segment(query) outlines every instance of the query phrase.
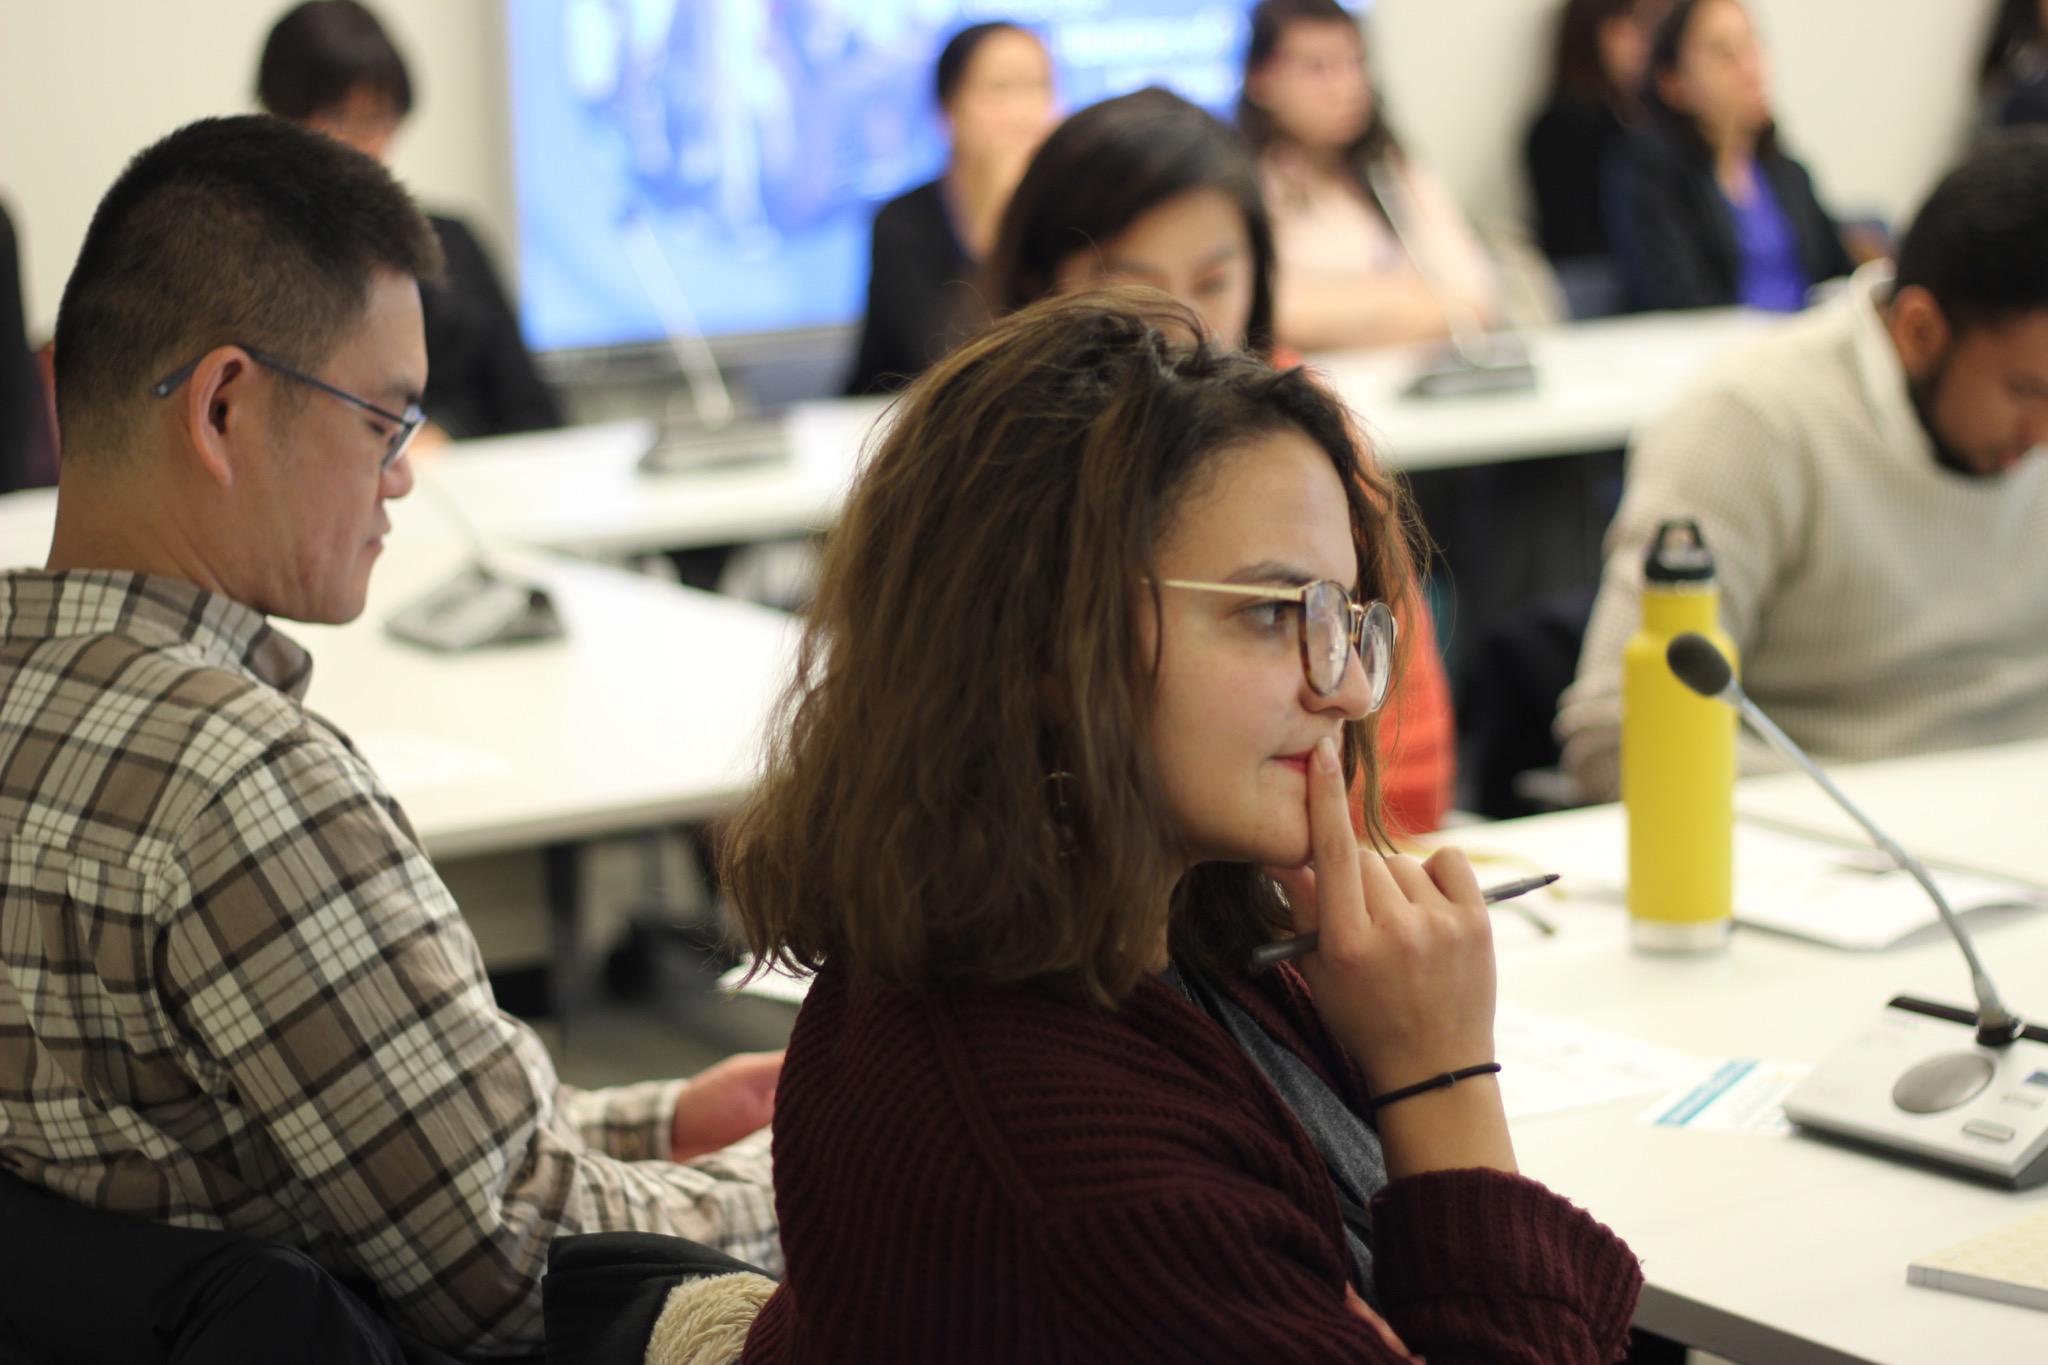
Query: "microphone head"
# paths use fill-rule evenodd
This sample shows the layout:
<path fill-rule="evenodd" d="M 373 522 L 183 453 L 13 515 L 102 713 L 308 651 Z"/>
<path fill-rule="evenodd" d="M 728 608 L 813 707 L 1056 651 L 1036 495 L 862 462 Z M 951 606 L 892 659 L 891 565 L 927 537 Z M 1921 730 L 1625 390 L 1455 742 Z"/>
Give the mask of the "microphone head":
<path fill-rule="evenodd" d="M 1667 647 L 1666 656 L 1669 667 L 1679 680 L 1692 690 L 1708 698 L 1720 697 L 1733 683 L 1733 671 L 1727 660 L 1711 641 L 1696 632 L 1684 632 L 1674 637 Z"/>

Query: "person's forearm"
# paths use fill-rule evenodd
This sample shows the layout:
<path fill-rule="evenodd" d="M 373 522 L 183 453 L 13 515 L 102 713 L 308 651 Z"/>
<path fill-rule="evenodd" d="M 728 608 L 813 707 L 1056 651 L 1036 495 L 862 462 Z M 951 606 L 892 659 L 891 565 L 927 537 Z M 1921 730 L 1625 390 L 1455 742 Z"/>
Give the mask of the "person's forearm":
<path fill-rule="evenodd" d="M 678 1099 L 687 1087 L 687 1081 L 677 1079 L 646 1082 L 591 1091 L 560 1085 L 555 1092 L 556 1112 L 572 1126 L 591 1149 L 622 1160 L 635 1161 L 668 1157 L 673 1119 Z"/>
<path fill-rule="evenodd" d="M 1513 1173 L 1518 1171 L 1496 1077 L 1487 1074 L 1389 1104 L 1375 1114 L 1390 1179 L 1431 1171 L 1483 1167 Z"/>
<path fill-rule="evenodd" d="M 1412 274 L 1360 274 L 1347 276 L 1316 276 L 1282 283 L 1276 298 L 1276 335 L 1282 343 L 1299 351 L 1383 345 L 1441 338 L 1449 334 L 1443 306 L 1418 276 Z"/>

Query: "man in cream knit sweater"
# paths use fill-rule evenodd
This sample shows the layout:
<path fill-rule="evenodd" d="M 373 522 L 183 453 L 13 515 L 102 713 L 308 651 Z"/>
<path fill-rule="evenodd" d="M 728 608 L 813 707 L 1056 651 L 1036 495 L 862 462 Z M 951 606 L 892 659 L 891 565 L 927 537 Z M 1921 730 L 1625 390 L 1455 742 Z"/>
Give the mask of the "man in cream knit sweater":
<path fill-rule="evenodd" d="M 1638 624 L 1643 548 L 1662 520 L 1696 517 L 1718 564 L 1723 625 L 1739 647 L 1744 688 L 1792 737 L 1824 759 L 1861 760 L 2048 735 L 2048 458 L 2035 449 L 2048 435 L 2048 141 L 2023 136 L 1988 143 L 1942 181 L 1913 222 L 1896 265 L 1868 265 L 1835 300 L 1729 353 L 1640 434 L 1630 453 L 1627 492 L 1608 538 L 1605 572 L 1573 685 L 1564 693 L 1556 726 L 1567 770 L 1588 800 L 1617 795 L 1622 646 Z M 1771 767 L 1767 752 L 1746 741 L 1744 769 Z"/>

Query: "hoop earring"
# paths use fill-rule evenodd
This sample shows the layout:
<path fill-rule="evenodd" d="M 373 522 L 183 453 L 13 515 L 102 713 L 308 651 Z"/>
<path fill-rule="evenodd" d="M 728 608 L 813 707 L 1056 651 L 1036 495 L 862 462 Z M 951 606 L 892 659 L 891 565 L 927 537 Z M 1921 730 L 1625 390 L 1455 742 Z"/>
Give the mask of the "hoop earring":
<path fill-rule="evenodd" d="M 1074 812 L 1068 800 L 1067 783 L 1072 774 L 1063 770 L 1056 770 L 1046 774 L 1045 783 L 1050 790 L 1051 808 L 1051 819 L 1058 848 L 1058 856 L 1063 860 L 1072 856 L 1079 848 L 1079 840 L 1074 825 Z"/>

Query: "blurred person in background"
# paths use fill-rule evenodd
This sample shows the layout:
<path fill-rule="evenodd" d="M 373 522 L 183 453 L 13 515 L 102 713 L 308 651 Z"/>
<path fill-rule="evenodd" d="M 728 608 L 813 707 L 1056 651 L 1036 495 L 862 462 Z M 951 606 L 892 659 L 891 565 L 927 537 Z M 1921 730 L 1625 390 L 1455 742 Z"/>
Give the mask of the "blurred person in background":
<path fill-rule="evenodd" d="M 1275 337 L 1280 343 L 1303 350 L 1407 342 L 1492 325 L 1499 314 L 1493 270 L 1455 200 L 1437 178 L 1405 154 L 1388 123 L 1368 65 L 1366 45 L 1354 16 L 1334 0 L 1262 0 L 1252 12 L 1243 86 L 1236 118 L 1254 153 L 1276 240 Z"/>
<path fill-rule="evenodd" d="M 2001 0 L 1979 69 L 1982 122 L 1987 129 L 2048 122 L 2048 0 Z"/>
<path fill-rule="evenodd" d="M 1626 131 L 1644 118 L 1639 89 L 1647 66 L 1652 34 L 1670 0 L 1568 0 L 1560 14 L 1549 99 L 1528 130 L 1523 149 L 1534 202 L 1538 241 L 1571 298 L 1575 315 L 1612 311 L 1618 284 L 1614 277 L 1602 189 L 1603 177 L 1624 143 Z M 1574 285 L 1583 280 L 1603 290 L 1602 307 L 1582 307 Z"/>
<path fill-rule="evenodd" d="M 1665 519 L 1695 518 L 1715 559 L 1722 625 L 1738 649 L 1744 689 L 1801 745 L 1825 761 L 1864 761 L 2048 736 L 2048 538 L 2048 458 L 2048 215 L 2048 139 L 2014 133 L 1989 139 L 1941 182 L 1914 216 L 1893 264 L 1870 262 L 1830 301 L 1728 349 L 1632 439 L 1626 495 L 1608 534 L 1606 567 L 1574 682 L 1556 718 L 1566 769 L 1584 800 L 1612 800 L 1618 791 L 1623 649 L 1639 619 L 1644 548 Z M 1745 738 L 1741 758 L 1747 772 L 1783 766 L 1767 745 Z"/>
<path fill-rule="evenodd" d="M 1272 347 L 1274 240 L 1250 157 L 1232 131 L 1205 111 L 1164 89 L 1152 87 L 1077 111 L 1049 136 L 1026 171 L 1000 224 L 982 288 L 991 306 L 1006 314 L 1046 297 L 1119 284 L 1144 284 L 1160 289 L 1197 313 L 1211 338 L 1288 367 L 1300 359 Z M 1393 599 L 1407 666 L 1377 733 L 1387 825 L 1398 834 L 1436 829 L 1452 803 L 1456 750 L 1451 698 L 1431 614 L 1411 574 Z"/>
<path fill-rule="evenodd" d="M 16 231 L 4 205 L 0 205 L 0 493 L 49 484 L 55 481 L 54 424 L 50 416 L 51 400 L 40 367 L 29 346 L 20 275 L 20 261 Z"/>
<path fill-rule="evenodd" d="M 422 287 L 430 373 L 426 404 L 436 426 L 458 440 L 557 427 L 564 421 L 557 400 L 537 374 L 508 297 L 483 247 L 465 223 L 446 216 L 429 216 L 445 260 L 445 284 Z M 355 0 L 308 0 L 287 12 L 270 31 L 260 60 L 257 95 L 265 111 L 321 132 L 387 164 L 396 138 L 413 105 L 413 86 L 405 62 L 374 14 Z"/>
<path fill-rule="evenodd" d="M 1804 308 L 1813 285 L 1850 272 L 1854 264 L 1837 224 L 1820 202 L 1806 168 L 1784 152 L 1772 114 L 1767 58 L 1745 7 L 1736 0 L 1677 0 L 1654 34 L 1643 96 L 1649 118 L 1629 136 L 1625 169 L 1615 190 L 1613 231 L 1630 302 L 1650 310 L 1741 305 L 1786 313 Z"/>
<path fill-rule="evenodd" d="M 941 176 L 884 204 L 873 224 L 868 304 L 847 394 L 893 391 L 939 358 L 974 314 L 963 288 L 988 254 L 1009 196 L 1055 116 L 1052 61 L 1039 37 L 1017 24 L 998 21 L 975 24 L 956 33 L 943 48 L 935 70 L 936 98 L 951 137 L 948 164 Z"/>

